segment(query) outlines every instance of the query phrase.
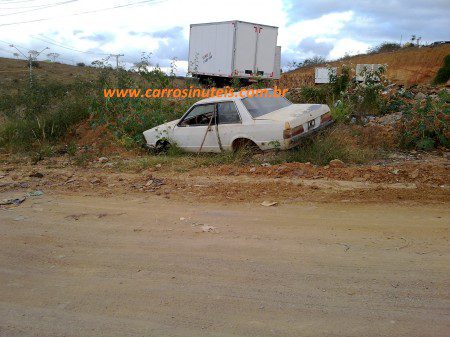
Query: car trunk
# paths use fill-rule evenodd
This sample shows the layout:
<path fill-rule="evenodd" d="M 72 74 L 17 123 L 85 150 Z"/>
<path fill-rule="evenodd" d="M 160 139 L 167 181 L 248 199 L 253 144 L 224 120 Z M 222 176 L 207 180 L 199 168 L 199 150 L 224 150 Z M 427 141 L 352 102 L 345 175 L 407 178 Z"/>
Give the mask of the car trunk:
<path fill-rule="evenodd" d="M 318 104 L 293 104 L 286 107 L 261 116 L 254 119 L 257 120 L 270 120 L 284 122 L 288 122 L 291 128 L 306 124 L 310 121 L 316 119 L 329 111 L 328 105 Z M 317 126 L 321 123 L 317 123 L 316 126 Z"/>

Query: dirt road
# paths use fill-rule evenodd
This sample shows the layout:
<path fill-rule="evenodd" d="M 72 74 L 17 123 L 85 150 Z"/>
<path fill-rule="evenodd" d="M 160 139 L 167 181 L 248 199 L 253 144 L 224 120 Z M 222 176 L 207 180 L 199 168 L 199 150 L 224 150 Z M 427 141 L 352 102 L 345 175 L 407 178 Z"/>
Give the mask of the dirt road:
<path fill-rule="evenodd" d="M 449 233 L 450 211 L 443 202 L 429 205 L 408 204 L 296 203 L 267 208 L 255 203 L 228 204 L 215 202 L 200 205 L 193 201 L 169 200 L 159 196 L 140 193 L 117 197 L 102 197 L 78 193 L 70 196 L 59 192 L 46 192 L 43 196 L 31 197 L 19 206 L 0 209 L 0 336 L 329 336 L 335 335 L 362 336 L 445 336 L 450 330 L 450 264 Z M 0 199 L 11 196 L 13 192 L 2 192 Z"/>

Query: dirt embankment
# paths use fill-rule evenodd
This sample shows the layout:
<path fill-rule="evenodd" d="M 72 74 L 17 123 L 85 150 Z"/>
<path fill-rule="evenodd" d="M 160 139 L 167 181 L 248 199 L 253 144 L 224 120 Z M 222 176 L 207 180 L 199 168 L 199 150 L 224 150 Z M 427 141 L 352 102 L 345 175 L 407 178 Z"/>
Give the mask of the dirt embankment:
<path fill-rule="evenodd" d="M 350 57 L 344 60 L 332 62 L 322 65 L 305 67 L 282 74 L 280 81 L 280 86 L 287 88 L 294 88 L 306 85 L 314 85 L 314 75 L 315 67 L 326 66 L 338 67 L 338 71 L 344 65 L 348 65 L 351 69 L 355 69 L 357 64 L 387 64 L 386 78 L 392 82 L 399 83 L 406 85 L 419 84 L 430 84 L 437 73 L 438 69 L 442 67 L 445 56 L 450 54 L 450 44 L 446 44 L 441 46 L 416 48 L 416 47 L 403 49 L 393 52 L 373 54 L 361 55 Z"/>
<path fill-rule="evenodd" d="M 23 193 L 36 189 L 71 193 L 83 191 L 104 195 L 112 195 L 132 193 L 145 193 L 183 200 L 194 200 L 239 202 L 243 201 L 260 202 L 268 199 L 279 202 L 312 201 L 328 202 L 332 201 L 381 202 L 396 202 L 400 200 L 420 202 L 445 202 L 450 200 L 450 178 L 447 153 L 438 156 L 419 153 L 415 155 L 394 155 L 391 159 L 366 165 L 346 165 L 339 161 L 322 167 L 306 163 L 288 163 L 277 165 L 264 164 L 260 165 L 216 165 L 193 168 L 183 168 L 183 163 L 178 164 L 170 161 L 151 165 L 146 168 L 134 172 L 121 169 L 123 159 L 118 158 L 100 162 L 95 159 L 85 168 L 74 166 L 68 157 L 49 158 L 34 165 L 27 162 L 4 164 L 0 165 L 0 192 L 15 189 L 22 189 Z M 142 159 L 126 159 L 129 167 L 133 161 Z"/>

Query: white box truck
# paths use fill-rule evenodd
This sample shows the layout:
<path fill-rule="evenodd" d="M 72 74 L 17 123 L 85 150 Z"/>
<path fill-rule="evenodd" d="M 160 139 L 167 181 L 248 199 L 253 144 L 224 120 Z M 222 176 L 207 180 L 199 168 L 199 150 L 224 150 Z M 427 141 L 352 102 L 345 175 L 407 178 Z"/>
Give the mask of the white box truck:
<path fill-rule="evenodd" d="M 189 55 L 188 70 L 193 76 L 202 78 L 206 77 L 215 78 L 219 77 L 226 78 L 236 77 L 241 78 L 252 78 L 256 77 L 267 79 L 278 79 L 280 75 L 280 54 L 281 47 L 277 47 L 278 27 L 240 21 L 221 22 L 194 24 L 190 24 Z"/>

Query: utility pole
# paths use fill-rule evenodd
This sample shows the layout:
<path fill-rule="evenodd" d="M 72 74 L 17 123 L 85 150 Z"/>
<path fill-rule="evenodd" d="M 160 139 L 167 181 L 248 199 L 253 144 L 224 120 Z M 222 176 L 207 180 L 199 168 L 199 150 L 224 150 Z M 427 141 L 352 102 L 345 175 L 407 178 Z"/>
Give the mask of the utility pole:
<path fill-rule="evenodd" d="M 30 83 L 30 87 L 32 84 L 32 62 L 37 59 L 38 56 L 44 51 L 50 48 L 46 47 L 39 52 L 34 50 L 29 50 L 28 52 L 28 56 L 27 56 L 15 46 L 12 44 L 11 43 L 10 47 L 14 48 L 28 60 L 29 64 L 29 69 Z"/>
<path fill-rule="evenodd" d="M 111 57 L 115 57 L 116 59 L 116 69 L 120 68 L 119 67 L 119 57 L 121 57 L 125 55 L 123 54 L 110 54 Z"/>

